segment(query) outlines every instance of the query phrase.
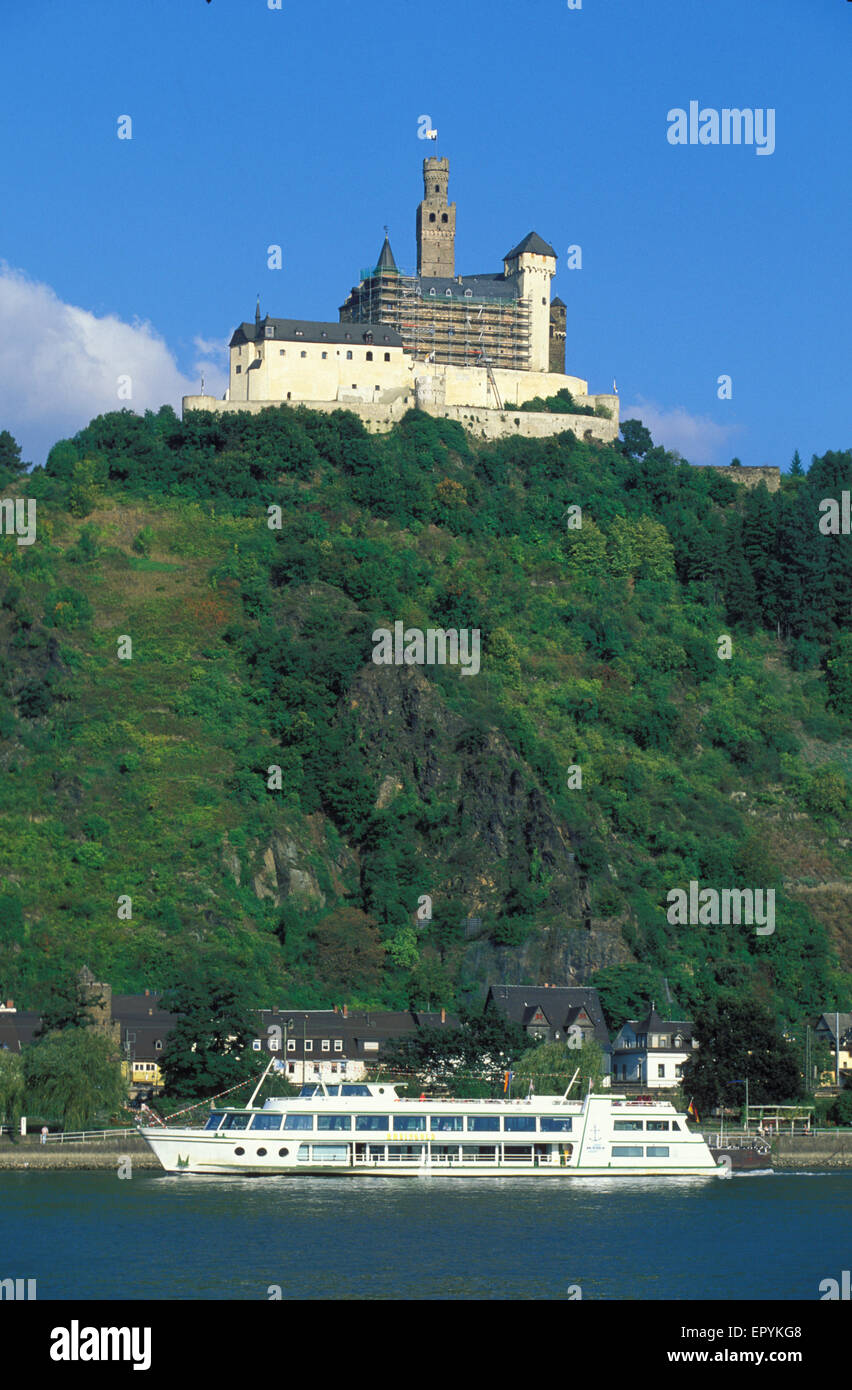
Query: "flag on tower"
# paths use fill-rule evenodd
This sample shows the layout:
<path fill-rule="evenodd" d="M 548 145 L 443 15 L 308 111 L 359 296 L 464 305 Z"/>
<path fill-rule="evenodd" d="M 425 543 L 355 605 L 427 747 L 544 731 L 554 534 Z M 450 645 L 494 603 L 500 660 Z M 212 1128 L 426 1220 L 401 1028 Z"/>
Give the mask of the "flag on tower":
<path fill-rule="evenodd" d="M 438 134 L 437 129 L 428 129 L 426 132 L 426 138 L 430 140 L 437 140 Z"/>

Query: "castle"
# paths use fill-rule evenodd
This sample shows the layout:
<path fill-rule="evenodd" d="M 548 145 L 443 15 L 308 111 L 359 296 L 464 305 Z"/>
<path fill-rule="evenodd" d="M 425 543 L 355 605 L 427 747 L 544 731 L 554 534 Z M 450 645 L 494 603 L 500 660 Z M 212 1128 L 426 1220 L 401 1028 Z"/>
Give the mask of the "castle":
<path fill-rule="evenodd" d="M 502 270 L 471 275 L 455 274 L 456 205 L 448 202 L 449 160 L 433 157 L 423 160 L 424 195 L 416 214 L 417 272 L 409 276 L 399 270 L 386 234 L 376 265 L 365 269 L 340 308 L 337 323 L 264 317 L 240 324 L 231 338 L 229 387 L 222 401 L 206 395 L 184 397 L 183 410 L 254 410 L 287 403 L 319 410 L 348 409 L 359 415 L 369 431 L 387 431 L 412 407 L 459 422 L 473 434 L 488 439 L 510 434 L 541 438 L 571 429 L 578 437 L 610 442 L 619 434 L 618 398 L 615 394 L 589 396 L 587 381 L 565 373 L 567 307 L 561 299 L 550 299 L 558 254 L 533 231 L 504 255 Z M 525 402 L 562 391 L 569 391 L 576 405 L 588 408 L 589 414 L 512 413 Z"/>

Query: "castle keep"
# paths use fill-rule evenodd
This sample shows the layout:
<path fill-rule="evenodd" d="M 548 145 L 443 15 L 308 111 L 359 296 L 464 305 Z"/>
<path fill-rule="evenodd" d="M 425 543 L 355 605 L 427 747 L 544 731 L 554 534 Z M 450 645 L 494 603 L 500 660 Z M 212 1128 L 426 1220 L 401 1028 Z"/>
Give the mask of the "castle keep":
<path fill-rule="evenodd" d="M 184 397 L 184 410 L 260 409 L 283 402 L 328 410 L 343 407 L 357 412 L 371 431 L 387 430 L 412 407 L 461 422 L 473 434 L 490 438 L 511 433 L 539 437 L 573 429 L 578 436 L 610 441 L 618 435 L 618 399 L 616 395 L 589 396 L 587 381 L 565 373 L 567 310 L 562 299 L 550 300 L 557 252 L 533 230 L 503 256 L 502 270 L 466 275 L 455 274 L 456 205 L 448 202 L 449 160 L 432 157 L 423 161 L 424 196 L 416 212 L 417 272 L 409 275 L 399 269 L 386 234 L 376 265 L 365 268 L 340 308 L 338 323 L 264 317 L 240 324 L 230 340 L 230 385 L 222 402 L 207 396 Z M 578 405 L 599 409 L 600 414 L 511 413 L 513 408 L 535 398 L 552 396 L 566 388 Z"/>

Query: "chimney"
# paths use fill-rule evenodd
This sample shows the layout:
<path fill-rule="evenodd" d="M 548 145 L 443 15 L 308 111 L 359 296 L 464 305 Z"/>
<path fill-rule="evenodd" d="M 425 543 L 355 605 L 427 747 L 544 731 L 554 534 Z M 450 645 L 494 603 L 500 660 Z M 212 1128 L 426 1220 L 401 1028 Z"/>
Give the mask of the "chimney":
<path fill-rule="evenodd" d="M 343 1008 L 343 1017 L 348 1019 L 348 1004 L 344 1003 Z"/>
<path fill-rule="evenodd" d="M 446 1011 L 443 1006 L 441 1009 L 441 1025 L 445 1024 L 446 1020 Z"/>

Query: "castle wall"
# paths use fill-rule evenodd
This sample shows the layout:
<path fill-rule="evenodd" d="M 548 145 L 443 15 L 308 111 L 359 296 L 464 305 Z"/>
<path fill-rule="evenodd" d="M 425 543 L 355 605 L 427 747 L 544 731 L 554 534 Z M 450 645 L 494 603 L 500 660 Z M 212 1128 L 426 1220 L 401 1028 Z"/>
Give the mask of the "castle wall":
<path fill-rule="evenodd" d="M 405 355 L 401 347 L 386 347 L 380 343 L 366 349 L 361 343 L 349 347 L 331 342 L 324 345 L 309 341 L 303 343 L 270 339 L 258 343 L 232 347 L 229 396 L 232 401 L 261 400 L 267 401 L 342 400 L 369 403 L 393 398 L 402 389 L 414 389 L 411 359 Z M 252 365 L 259 355 L 260 366 Z"/>
<path fill-rule="evenodd" d="M 523 412 L 516 414 L 507 411 L 458 405 L 431 405 L 419 407 L 435 417 L 457 420 L 472 436 L 484 439 L 495 439 L 512 435 L 524 438 L 547 438 L 570 430 L 578 438 L 610 443 L 618 436 L 618 422 L 600 417 Z M 370 433 L 386 433 L 414 406 L 414 396 L 384 403 L 354 403 L 319 400 L 290 401 L 291 407 L 300 404 L 312 410 L 328 413 L 341 409 L 347 409 L 358 415 Z M 253 413 L 283 404 L 280 400 L 232 401 L 206 396 L 183 397 L 183 411 L 206 411 L 222 413 L 234 410 L 247 410 Z"/>

